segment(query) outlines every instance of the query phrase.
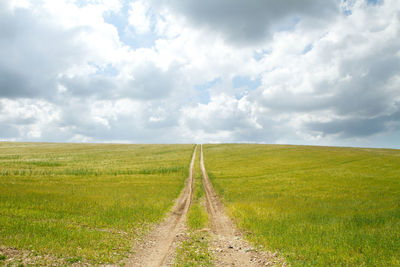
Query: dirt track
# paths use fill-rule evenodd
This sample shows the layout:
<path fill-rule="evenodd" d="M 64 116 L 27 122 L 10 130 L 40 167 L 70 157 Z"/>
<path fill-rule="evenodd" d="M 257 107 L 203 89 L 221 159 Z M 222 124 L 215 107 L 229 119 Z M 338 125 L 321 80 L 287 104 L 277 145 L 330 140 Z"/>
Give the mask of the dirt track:
<path fill-rule="evenodd" d="M 268 252 L 259 252 L 243 239 L 240 233 L 230 219 L 225 213 L 224 208 L 215 192 L 209 179 L 205 168 L 203 156 L 203 147 L 201 146 L 200 164 L 203 178 L 203 183 L 205 191 L 207 211 L 208 211 L 211 225 L 211 241 L 210 248 L 214 255 L 216 266 L 263 266 L 286 265 L 275 254 Z M 173 266 L 176 247 L 185 231 L 185 222 L 192 200 L 194 182 L 193 171 L 196 153 L 198 145 L 196 146 L 190 163 L 189 176 L 186 181 L 186 185 L 183 191 L 177 200 L 171 212 L 161 224 L 156 226 L 152 232 L 146 237 L 144 241 L 139 243 L 135 248 L 136 253 L 127 262 L 126 266 L 141 266 L 145 267 L 156 266 Z"/>
<path fill-rule="evenodd" d="M 201 145 L 201 160 L 200 164 L 203 177 L 203 183 L 205 191 L 207 209 L 209 214 L 211 225 L 211 229 L 213 233 L 212 238 L 212 248 L 216 260 L 215 263 L 216 266 L 265 266 L 282 265 L 282 261 L 277 259 L 276 254 L 268 252 L 259 252 L 255 249 L 246 241 L 242 237 L 240 233 L 236 228 L 234 224 L 225 213 L 224 208 L 215 192 L 209 179 L 204 165 L 203 152 L 203 148 Z"/>
<path fill-rule="evenodd" d="M 195 157 L 197 149 L 196 145 L 190 165 L 189 176 L 186 181 L 186 185 L 183 191 L 177 200 L 171 212 L 164 221 L 153 230 L 144 242 L 140 243 L 135 249 L 136 253 L 131 257 L 127 263 L 127 266 L 168 266 L 173 260 L 173 256 L 175 253 L 175 244 L 180 233 L 184 231 L 186 216 L 189 210 L 192 199 L 193 187 L 193 170 Z"/>

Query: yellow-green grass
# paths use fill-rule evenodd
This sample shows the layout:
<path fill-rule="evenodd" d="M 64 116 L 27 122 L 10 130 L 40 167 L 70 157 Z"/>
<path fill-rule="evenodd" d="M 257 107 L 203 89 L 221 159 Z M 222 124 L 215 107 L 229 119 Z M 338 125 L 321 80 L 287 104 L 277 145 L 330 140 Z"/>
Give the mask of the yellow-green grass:
<path fill-rule="evenodd" d="M 186 223 L 188 228 L 189 233 L 187 235 L 185 240 L 181 242 L 177 249 L 177 254 L 175 264 L 175 266 L 213 266 L 212 260 L 213 256 L 209 248 L 209 235 L 205 228 L 207 228 L 209 223 L 208 215 L 206 210 L 204 192 L 202 181 L 202 176 L 200 166 L 200 147 L 198 147 L 194 167 L 194 188 L 191 206 L 188 214 Z"/>
<path fill-rule="evenodd" d="M 134 240 L 147 229 L 149 225 L 160 221 L 171 206 L 183 187 L 188 174 L 188 169 L 194 146 L 190 145 L 125 145 L 103 144 L 63 144 L 41 143 L 5 143 L 0 143 L 0 247 L 12 248 L 33 251 L 37 254 L 50 255 L 60 258 L 64 258 L 66 263 L 81 261 L 94 264 L 118 262 L 128 255 Z"/>
<path fill-rule="evenodd" d="M 194 168 L 194 188 L 191 206 L 188 214 L 187 223 L 189 229 L 194 230 L 199 230 L 208 226 L 208 215 L 205 206 L 205 195 L 202 180 L 202 175 L 200 167 L 200 146 L 199 146 L 195 161 Z"/>
<path fill-rule="evenodd" d="M 270 145 L 225 144 L 227 145 L 205 145 L 205 162 L 212 182 L 218 193 L 222 197 L 230 215 L 244 232 L 250 240 L 270 250 L 279 251 L 294 266 L 400 266 L 400 150 L 326 147 Z"/>

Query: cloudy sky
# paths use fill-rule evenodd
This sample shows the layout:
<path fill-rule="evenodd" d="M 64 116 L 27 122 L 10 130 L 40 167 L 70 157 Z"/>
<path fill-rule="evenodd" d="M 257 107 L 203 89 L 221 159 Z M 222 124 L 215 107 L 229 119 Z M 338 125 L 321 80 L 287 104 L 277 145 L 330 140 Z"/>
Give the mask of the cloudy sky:
<path fill-rule="evenodd" d="M 244 142 L 383 147 L 400 148 L 400 0 L 264 0 L 36 0 L 0 0 L 0 140 L 76 142 L 177 143 L 202 142 Z"/>

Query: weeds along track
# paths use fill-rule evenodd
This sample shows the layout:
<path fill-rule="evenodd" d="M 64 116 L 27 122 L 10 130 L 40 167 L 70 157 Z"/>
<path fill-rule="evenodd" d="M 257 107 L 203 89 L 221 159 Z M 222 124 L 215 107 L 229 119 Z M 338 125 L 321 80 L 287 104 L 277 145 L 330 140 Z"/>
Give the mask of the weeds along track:
<path fill-rule="evenodd" d="M 175 251 L 174 244 L 180 232 L 184 231 L 186 217 L 190 207 L 193 193 L 194 179 L 193 175 L 195 156 L 196 158 L 197 145 L 194 150 L 190 165 L 189 173 L 184 190 L 176 201 L 170 213 L 164 221 L 159 225 L 146 237 L 144 241 L 137 245 L 135 249 L 136 253 L 131 257 L 127 263 L 127 266 L 158 266 L 166 266 Z"/>
<path fill-rule="evenodd" d="M 223 206 L 213 188 L 206 171 L 204 163 L 203 150 L 202 144 L 201 147 L 200 164 L 201 168 L 206 199 L 206 204 L 209 215 L 213 237 L 212 245 L 216 260 L 215 265 L 218 266 L 265 266 L 282 265 L 282 259 L 278 259 L 275 254 L 268 252 L 259 252 L 255 249 L 246 241 L 242 237 L 240 233 L 236 228 L 234 224 L 226 214 Z"/>

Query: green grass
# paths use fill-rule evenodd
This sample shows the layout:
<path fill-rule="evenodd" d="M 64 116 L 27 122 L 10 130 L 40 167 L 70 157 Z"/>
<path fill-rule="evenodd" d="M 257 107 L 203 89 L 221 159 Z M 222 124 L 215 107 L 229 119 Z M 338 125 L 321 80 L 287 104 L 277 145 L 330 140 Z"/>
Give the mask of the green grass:
<path fill-rule="evenodd" d="M 271 145 L 206 145 L 205 150 L 205 162 L 212 182 L 218 194 L 222 197 L 230 215 L 251 241 L 270 250 L 279 250 L 288 261 L 294 266 L 400 266 L 400 151 L 396 150 Z"/>
<path fill-rule="evenodd" d="M 171 206 L 183 187 L 194 146 L 190 145 L 127 145 L 81 144 L 19 143 L 0 143 L 0 246 L 28 250 L 39 254 L 50 255 L 65 259 L 68 264 L 79 261 L 95 264 L 119 262 L 130 253 L 133 241 L 147 229 L 149 225 L 160 221 Z"/>
<path fill-rule="evenodd" d="M 195 161 L 194 168 L 194 188 L 192 202 L 188 215 L 187 220 L 187 224 L 190 230 L 199 230 L 207 227 L 209 222 L 208 219 L 208 215 L 205 206 L 205 195 L 202 180 L 202 175 L 200 167 L 200 147 L 199 145 Z"/>
<path fill-rule="evenodd" d="M 186 222 L 189 232 L 186 239 L 178 246 L 175 266 L 189 267 L 190 266 L 213 266 L 213 261 L 212 263 L 213 256 L 209 249 L 209 233 L 206 231 L 201 231 L 209 226 L 209 220 L 205 205 L 205 199 L 200 166 L 200 146 L 198 146 L 196 156 L 194 168 L 194 188 L 192 202 L 190 209 L 188 213 Z"/>

